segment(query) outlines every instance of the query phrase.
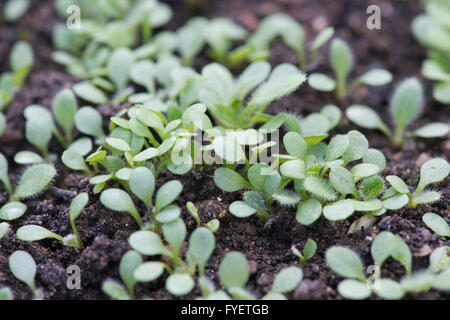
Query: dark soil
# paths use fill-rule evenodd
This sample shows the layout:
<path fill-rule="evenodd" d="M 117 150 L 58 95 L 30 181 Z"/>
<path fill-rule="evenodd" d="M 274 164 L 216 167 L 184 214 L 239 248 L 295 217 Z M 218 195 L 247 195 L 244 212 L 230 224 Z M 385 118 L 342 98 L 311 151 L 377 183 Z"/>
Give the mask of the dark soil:
<path fill-rule="evenodd" d="M 414 270 L 427 268 L 430 251 L 450 242 L 434 234 L 422 223 L 421 216 L 428 211 L 437 213 L 450 223 L 450 185 L 444 182 L 435 187 L 443 193 L 440 202 L 413 210 L 405 208 L 395 213 L 391 212 L 378 219 L 374 227 L 359 233 L 348 235 L 347 230 L 356 217 L 344 222 L 334 223 L 322 219 L 308 228 L 295 222 L 295 208 L 276 208 L 273 220 L 267 226 L 255 218 L 240 220 L 227 213 L 228 205 L 242 194 L 225 194 L 215 187 L 212 179 L 214 168 L 204 168 L 179 177 L 163 171 L 158 186 L 171 179 L 180 179 L 184 186 L 184 191 L 177 202 L 183 209 L 183 216 L 191 232 L 196 225 L 183 206 L 188 201 L 193 201 L 197 207 L 203 223 L 215 218 L 220 218 L 220 228 L 216 235 L 217 247 L 207 267 L 207 274 L 220 286 L 216 272 L 224 253 L 235 250 L 244 253 L 250 262 L 252 275 L 247 287 L 258 296 L 265 294 L 270 288 L 275 275 L 282 269 L 299 262 L 290 249 L 293 244 L 301 249 L 309 238 L 318 242 L 318 253 L 303 267 L 304 280 L 291 296 L 295 299 L 341 299 L 335 288 L 341 279 L 327 267 L 324 258 L 326 249 L 334 245 L 343 245 L 357 251 L 366 266 L 371 265 L 370 245 L 378 232 L 388 230 L 402 236 L 412 250 Z M 10 273 L 7 261 L 12 252 L 22 249 L 30 252 L 38 266 L 36 282 L 38 287 L 43 289 L 46 299 L 104 299 L 108 297 L 101 291 L 101 283 L 108 278 L 119 279 L 118 266 L 123 253 L 129 249 L 126 238 L 139 228 L 129 215 L 110 211 L 103 207 L 88 182 L 89 176 L 71 172 L 61 164 L 57 163 L 58 174 L 53 185 L 37 198 L 27 200 L 28 211 L 22 218 L 12 222 L 12 228 L 0 243 L 0 287 L 10 286 L 16 299 L 32 299 L 30 291 Z M 421 61 L 425 58 L 425 51 L 410 35 L 410 21 L 421 11 L 419 1 L 366 1 L 250 0 L 233 0 L 199 1 L 199 7 L 187 12 L 179 0 L 172 0 L 168 2 L 175 10 L 175 20 L 169 26 L 176 29 L 193 14 L 204 15 L 209 17 L 226 16 L 254 31 L 261 18 L 268 14 L 281 11 L 289 14 L 301 22 L 307 33 L 309 39 L 325 26 L 335 26 L 338 35 L 349 42 L 357 59 L 352 76 L 356 76 L 373 67 L 385 67 L 395 75 L 394 84 L 378 88 L 359 88 L 341 105 L 343 109 L 350 104 L 363 103 L 374 107 L 389 121 L 387 106 L 395 84 L 406 77 L 414 75 L 420 77 L 427 90 L 423 113 L 413 128 L 434 120 L 450 121 L 444 107 L 430 99 L 430 83 L 420 76 Z M 51 61 L 51 29 L 58 20 L 53 10 L 52 1 L 34 0 L 30 11 L 16 24 L 0 24 L 0 72 L 7 71 L 9 48 L 20 37 L 31 42 L 36 55 L 36 63 L 25 85 L 16 96 L 7 113 L 8 127 L 0 143 L 0 151 L 9 159 L 11 178 L 15 183 L 23 169 L 14 165 L 12 158 L 17 151 L 32 148 L 24 139 L 23 109 L 30 104 L 40 104 L 50 108 L 52 99 L 60 89 L 71 86 L 78 80 L 67 75 L 62 68 Z M 381 149 L 389 161 L 384 174 L 395 174 L 405 179 L 410 186 L 417 183 L 420 165 L 431 157 L 450 158 L 450 141 L 410 139 L 401 151 L 393 149 L 382 135 L 373 131 L 364 131 L 372 147 Z M 63 236 L 71 232 L 68 216 L 68 207 L 72 198 L 79 192 L 89 192 L 90 203 L 77 221 L 78 229 L 86 246 L 84 250 L 68 248 L 53 240 L 25 243 L 16 239 L 14 230 L 25 224 L 39 224 Z M 336 102 L 333 95 L 318 93 L 305 86 L 292 95 L 273 104 L 269 111 L 273 113 L 287 110 L 302 115 L 319 110 L 323 105 Z M 172 299 L 164 288 L 164 278 L 153 283 L 137 286 L 137 298 L 150 297 L 157 299 Z M 381 6 L 382 30 L 370 30 L 365 27 L 367 5 L 375 3 Z M 270 60 L 273 65 L 283 62 L 296 63 L 296 55 L 281 43 L 274 43 Z M 78 265 L 82 273 L 82 290 L 69 290 L 66 285 L 67 277 L 66 268 L 73 264 Z M 382 269 L 382 276 L 399 280 L 404 274 L 402 266 L 390 258 Z M 418 295 L 405 297 L 412 299 L 449 299 L 450 295 L 432 291 Z M 111 115 L 122 107 L 107 105 L 98 107 L 102 115 Z M 334 134 L 356 128 L 346 123 L 335 130 Z M 7 201 L 6 191 L 0 186 L 0 207 Z M 58 154 L 63 150 L 54 142 L 49 150 Z M 328 64 L 323 63 L 319 70 L 329 73 Z M 198 288 L 185 298 L 193 299 L 199 292 Z M 208 61 L 203 57 L 196 62 L 199 67 Z M 328 59 L 323 50 L 319 58 L 323 62 Z"/>

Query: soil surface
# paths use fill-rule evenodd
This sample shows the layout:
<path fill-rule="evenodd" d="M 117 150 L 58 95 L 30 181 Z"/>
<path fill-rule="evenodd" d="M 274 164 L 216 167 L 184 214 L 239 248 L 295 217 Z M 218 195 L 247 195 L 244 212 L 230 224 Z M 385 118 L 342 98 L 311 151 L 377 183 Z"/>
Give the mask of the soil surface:
<path fill-rule="evenodd" d="M 212 178 L 214 167 L 205 167 L 181 177 L 163 171 L 157 182 L 158 186 L 171 179 L 179 179 L 185 188 L 177 202 L 183 209 L 183 217 L 190 233 L 196 226 L 185 208 L 186 201 L 194 201 L 203 223 L 215 218 L 220 218 L 220 228 L 216 234 L 217 248 L 207 266 L 207 275 L 220 287 L 217 272 L 220 261 L 227 252 L 236 250 L 245 254 L 251 264 L 251 277 L 247 288 L 259 297 L 269 290 L 276 274 L 285 267 L 298 264 L 298 259 L 290 252 L 293 245 L 301 250 L 308 239 L 314 239 L 318 245 L 318 252 L 303 268 L 304 280 L 290 297 L 294 299 L 342 299 L 335 288 L 342 279 L 327 267 L 324 258 L 326 249 L 334 245 L 344 245 L 358 252 L 366 267 L 373 264 L 370 253 L 370 244 L 379 232 L 388 230 L 403 237 L 413 253 L 413 270 L 426 269 L 431 251 L 450 242 L 430 231 L 420 220 L 425 212 L 435 212 L 450 223 L 450 186 L 447 181 L 435 186 L 443 195 L 439 202 L 412 210 L 407 208 L 381 216 L 372 228 L 353 234 L 346 233 L 357 215 L 344 222 L 332 223 L 322 218 L 310 227 L 299 225 L 295 220 L 295 208 L 275 208 L 275 215 L 266 225 L 254 217 L 240 220 L 227 213 L 228 204 L 242 197 L 240 193 L 224 193 L 215 186 Z M 11 223 L 12 227 L 0 243 L 0 287 L 10 286 L 16 299 L 32 299 L 31 294 L 27 287 L 12 276 L 7 261 L 11 253 L 17 250 L 25 250 L 31 254 L 38 265 L 36 281 L 37 287 L 42 288 L 46 299 L 104 299 L 108 297 L 101 291 L 101 284 L 106 278 L 120 279 L 118 269 L 120 259 L 129 248 L 127 237 L 139 228 L 128 214 L 113 212 L 103 207 L 89 184 L 87 175 L 72 172 L 57 161 L 58 175 L 51 187 L 37 197 L 27 200 L 27 214 Z M 381 6 L 382 20 L 381 30 L 369 30 L 366 26 L 368 2 L 353 0 L 330 1 L 326 0 L 199 0 L 196 8 L 188 11 L 180 0 L 170 0 L 176 18 L 168 26 L 174 30 L 195 14 L 210 17 L 225 16 L 253 31 L 264 16 L 276 12 L 286 12 L 301 22 L 306 31 L 308 41 L 325 26 L 333 26 L 338 36 L 349 42 L 356 57 L 353 78 L 372 67 L 384 67 L 394 74 L 393 84 L 377 88 L 360 87 L 341 104 L 342 109 L 353 103 L 364 103 L 378 110 L 385 120 L 389 122 L 388 103 L 396 83 L 409 76 L 417 75 L 426 86 L 426 99 L 421 117 L 412 125 L 411 130 L 433 120 L 449 121 L 449 111 L 431 99 L 431 83 L 421 77 L 420 70 L 425 51 L 410 34 L 410 22 L 421 10 L 419 1 L 370 1 Z M 26 82 L 7 111 L 7 129 L 0 143 L 0 151 L 9 159 L 11 180 L 16 183 L 23 169 L 15 165 L 12 159 L 17 150 L 34 150 L 24 139 L 24 126 L 23 109 L 30 104 L 40 104 L 50 108 L 52 99 L 61 88 L 71 86 L 79 80 L 66 74 L 64 70 L 49 58 L 52 50 L 51 29 L 59 21 L 53 9 L 53 1 L 32 0 L 32 9 L 15 24 L 0 24 L 0 72 L 7 71 L 10 46 L 18 39 L 25 39 L 31 42 L 36 56 L 36 62 Z M 431 157 L 450 158 L 450 141 L 441 139 L 432 140 L 410 139 L 401 151 L 393 149 L 381 133 L 363 130 L 373 147 L 383 151 L 389 161 L 384 173 L 399 175 L 410 185 L 417 185 L 420 166 Z M 90 203 L 76 222 L 86 248 L 79 250 L 67 247 L 54 240 L 26 243 L 16 239 L 14 232 L 18 227 L 28 224 L 39 224 L 62 236 L 71 233 L 68 215 L 69 202 L 78 192 L 89 192 Z M 272 113 L 288 111 L 304 116 L 329 103 L 338 104 L 333 94 L 319 93 L 305 86 L 293 94 L 274 103 L 268 110 Z M 137 284 L 136 291 L 138 298 L 173 299 L 164 288 L 165 277 L 148 284 Z M 284 62 L 296 63 L 296 55 L 279 41 L 272 45 L 270 62 L 274 65 Z M 69 290 L 66 285 L 67 277 L 66 268 L 75 264 L 81 268 L 81 290 Z M 382 268 L 382 276 L 399 280 L 404 274 L 403 266 L 390 258 Z M 407 299 L 449 299 L 450 295 L 432 290 L 423 294 L 406 296 Z M 104 116 L 110 116 L 124 106 L 103 105 L 98 108 Z M 332 134 L 343 133 L 356 128 L 345 121 Z M 320 69 L 312 65 L 310 71 L 330 72 L 328 63 L 319 63 Z M 0 207 L 7 201 L 7 192 L 0 185 Z M 205 54 L 196 61 L 196 67 L 200 67 L 209 61 Z M 50 151 L 59 155 L 63 150 L 53 141 Z M 328 61 L 327 50 L 321 50 L 318 61 Z M 197 288 L 183 299 L 193 299 L 200 293 Z"/>

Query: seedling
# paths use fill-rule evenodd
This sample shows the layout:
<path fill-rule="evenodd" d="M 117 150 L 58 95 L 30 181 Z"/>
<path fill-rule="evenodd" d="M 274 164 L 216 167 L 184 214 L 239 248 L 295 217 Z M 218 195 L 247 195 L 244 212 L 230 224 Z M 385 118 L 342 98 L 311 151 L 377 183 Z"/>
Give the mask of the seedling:
<path fill-rule="evenodd" d="M 191 216 L 193 217 L 197 224 L 197 228 L 201 228 L 202 224 L 200 217 L 199 217 L 197 209 L 193 203 L 189 201 L 189 202 L 186 203 L 186 207 Z M 208 229 L 215 233 L 219 229 L 220 225 L 220 221 L 217 219 L 213 219 L 208 222 L 205 225 Z"/>
<path fill-rule="evenodd" d="M 450 174 L 450 164 L 445 160 L 440 158 L 436 158 L 428 161 L 423 164 L 420 171 L 420 178 L 415 191 L 411 193 L 409 188 L 406 184 L 400 177 L 391 175 L 386 177 L 386 179 L 392 186 L 383 196 L 383 205 L 386 209 L 397 210 L 407 205 L 412 208 L 416 208 L 420 204 L 432 203 L 440 199 L 440 194 L 435 191 L 430 191 L 424 190 L 428 185 L 442 181 Z"/>
<path fill-rule="evenodd" d="M 363 84 L 371 86 L 380 86 L 388 84 L 392 81 L 392 75 L 389 71 L 382 69 L 373 69 L 360 76 L 348 84 L 348 77 L 353 68 L 354 58 L 350 48 L 342 39 L 336 38 L 331 42 L 330 53 L 330 62 L 335 74 L 336 80 L 322 73 L 312 73 L 308 79 L 308 84 L 313 88 L 320 91 L 331 91 L 336 90 L 336 96 L 341 101 L 345 99 L 358 85 Z"/>
<path fill-rule="evenodd" d="M 29 287 L 33 294 L 35 299 L 43 299 L 43 294 L 42 290 L 36 288 L 35 282 L 36 268 L 36 264 L 34 260 L 30 254 L 21 250 L 17 251 L 13 252 L 9 258 L 8 263 L 9 263 L 9 267 L 13 275 L 19 280 L 25 283 Z"/>
<path fill-rule="evenodd" d="M 2 113 L 8 105 L 12 102 L 15 93 L 23 84 L 28 75 L 28 74 L 32 67 L 34 62 L 34 54 L 30 45 L 25 41 L 19 41 L 14 44 L 11 50 L 9 58 L 10 62 L 11 72 L 5 72 L 0 75 L 0 115 L 3 117 Z M 0 137 L 5 126 L 0 124 Z M 9 3 L 13 3 L 15 1 L 9 1 Z M 10 8 L 12 5 L 9 5 Z"/>
<path fill-rule="evenodd" d="M 46 229 L 46 228 L 36 225 L 29 225 L 23 226 L 18 229 L 16 234 L 17 238 L 23 241 L 37 241 L 52 238 L 62 242 L 65 245 L 74 247 L 80 249 L 84 247 L 83 243 L 79 235 L 75 225 L 75 219 L 80 215 L 84 208 L 87 204 L 89 199 L 87 193 L 81 193 L 74 198 L 71 204 L 69 211 L 70 224 L 74 233 L 63 237 Z"/>
<path fill-rule="evenodd" d="M 423 4 L 426 12 L 418 16 L 413 20 L 412 27 L 412 32 L 418 41 L 423 45 L 429 49 L 428 59 L 424 60 L 422 66 L 422 75 L 431 80 L 438 81 L 434 86 L 433 91 L 433 98 L 444 104 L 450 104 L 450 59 L 448 55 L 450 48 L 448 40 L 450 39 L 450 33 L 448 30 L 448 20 L 450 17 L 450 9 L 444 1 L 430 1 Z"/>
<path fill-rule="evenodd" d="M 441 217 L 439 215 L 430 212 L 425 214 L 422 218 L 423 221 L 427 227 L 437 234 L 442 237 L 450 237 L 450 227 L 448 223 Z"/>
<path fill-rule="evenodd" d="M 390 109 L 396 124 L 395 132 L 391 132 L 389 128 L 372 108 L 362 105 L 353 105 L 346 109 L 346 116 L 354 123 L 359 126 L 368 129 L 378 129 L 386 135 L 395 146 L 400 147 L 403 145 L 405 137 L 405 128 L 417 117 L 421 110 L 423 98 L 423 90 L 421 85 L 416 78 L 409 78 L 402 82 L 395 92 L 390 104 Z M 433 138 L 446 136 L 450 130 L 450 126 L 444 123 L 436 122 L 425 125 L 415 131 L 408 136 L 416 136 L 424 138 Z"/>
<path fill-rule="evenodd" d="M 283 294 L 290 293 L 288 292 L 294 291 L 301 282 L 303 278 L 303 273 L 302 269 L 292 266 L 293 267 L 288 267 L 284 269 L 279 273 L 276 276 L 271 289 L 262 299 L 275 300 L 284 300 L 287 298 Z"/>
<path fill-rule="evenodd" d="M 348 279 L 341 281 L 338 286 L 338 290 L 339 294 L 348 299 L 360 300 L 369 298 L 373 292 L 383 299 L 396 300 L 401 299 L 405 293 L 404 289 L 396 282 L 390 279 L 378 279 L 373 286 L 369 286 L 363 270 L 363 266 L 357 254 L 347 248 L 339 246 L 335 246 L 328 249 L 326 253 L 326 260 L 329 267 L 337 274 Z"/>
<path fill-rule="evenodd" d="M 114 299 L 123 300 L 128 300 L 135 299 L 135 295 L 134 288 L 137 281 L 134 275 L 136 269 L 143 264 L 143 260 L 140 254 L 136 251 L 130 250 L 125 253 L 122 258 L 120 262 L 119 270 L 120 276 L 122 280 L 126 287 L 126 289 L 120 284 L 113 280 L 105 280 L 102 285 L 102 290 L 109 296 Z"/>
<path fill-rule="evenodd" d="M 285 14 L 277 13 L 268 16 L 264 18 L 255 33 L 252 34 L 244 45 L 236 49 L 230 54 L 229 59 L 231 64 L 235 65 L 241 62 L 245 59 L 252 61 L 264 59 L 268 59 L 270 53 L 269 51 L 270 43 L 280 36 L 285 44 L 296 51 L 298 57 L 300 68 L 307 71 L 309 65 L 315 61 L 317 57 L 318 50 L 330 40 L 334 34 L 334 28 L 330 27 L 323 29 L 316 37 L 310 46 L 309 57 L 306 50 L 306 42 L 304 30 L 300 24 L 292 18 Z"/>
<path fill-rule="evenodd" d="M 206 104 L 216 123 L 226 128 L 246 129 L 254 127 L 255 123 L 259 121 L 258 114 L 263 113 L 270 103 L 284 96 L 293 92 L 301 86 L 306 80 L 306 76 L 297 68 L 290 64 L 284 63 L 279 65 L 271 71 L 270 65 L 266 62 L 256 62 L 249 65 L 243 72 L 237 81 L 234 81 L 231 72 L 223 66 L 215 63 L 205 66 L 202 70 L 202 78 L 204 82 L 203 88 L 199 90 L 199 98 L 201 102 Z M 254 91 L 247 103 L 244 102 L 251 91 Z"/>
<path fill-rule="evenodd" d="M 193 288 L 195 283 L 194 278 L 197 266 L 200 277 L 204 278 L 205 267 L 215 247 L 215 241 L 212 231 L 202 227 L 196 229 L 191 235 L 189 242 L 189 247 L 186 261 L 180 258 L 181 246 L 185 239 L 186 235 L 186 226 L 181 218 L 176 219 L 164 223 L 162 227 L 164 238 L 170 246 L 170 250 L 165 246 L 158 234 L 151 231 L 139 231 L 132 234 L 129 239 L 130 246 L 135 250 L 145 256 L 164 255 L 171 259 L 171 265 L 158 261 L 146 262 L 139 266 L 134 272 L 134 278 L 140 282 L 148 282 L 153 281 L 160 277 L 165 269 L 170 275 L 166 281 L 166 289 L 172 294 L 176 296 L 180 296 L 188 294 Z"/>
<path fill-rule="evenodd" d="M 255 299 L 253 295 L 245 289 L 245 285 L 246 285 L 249 279 L 250 275 L 250 270 L 248 262 L 246 257 L 242 253 L 238 252 L 229 252 L 223 259 L 219 267 L 219 271 L 218 271 L 220 280 L 226 289 L 231 295 L 234 299 L 239 300 L 251 300 Z"/>
<path fill-rule="evenodd" d="M 293 254 L 299 258 L 299 263 L 303 266 L 307 264 L 307 261 L 311 259 L 315 254 L 317 249 L 317 243 L 313 240 L 308 240 L 305 245 L 302 253 L 294 246 L 291 247 Z"/>
<path fill-rule="evenodd" d="M 371 253 L 374 260 L 376 264 L 380 267 L 382 267 L 383 263 L 390 257 L 400 262 L 405 268 L 407 274 L 410 274 L 412 271 L 412 256 L 410 251 L 407 245 L 400 236 L 395 235 L 387 231 L 385 231 L 378 234 L 372 244 L 371 249 Z"/>

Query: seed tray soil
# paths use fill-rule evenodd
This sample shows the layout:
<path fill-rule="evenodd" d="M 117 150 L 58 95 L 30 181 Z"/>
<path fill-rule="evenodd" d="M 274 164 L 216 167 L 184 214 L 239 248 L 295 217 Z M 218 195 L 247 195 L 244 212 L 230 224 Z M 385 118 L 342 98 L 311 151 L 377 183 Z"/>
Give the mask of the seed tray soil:
<path fill-rule="evenodd" d="M 358 252 L 366 267 L 371 265 L 370 244 L 379 232 L 386 230 L 401 235 L 413 253 L 413 270 L 427 268 L 430 251 L 450 242 L 434 234 L 423 223 L 421 218 L 425 212 L 436 212 L 450 223 L 450 185 L 445 182 L 436 187 L 443 193 L 439 202 L 412 210 L 407 208 L 378 218 L 374 226 L 361 232 L 348 234 L 349 225 L 358 217 L 352 217 L 348 221 L 334 223 L 321 219 L 308 228 L 295 222 L 295 208 L 275 208 L 273 217 L 265 224 L 254 217 L 240 220 L 227 213 L 228 204 L 242 197 L 241 193 L 225 194 L 215 186 L 212 180 L 215 167 L 203 167 L 180 177 L 163 171 L 157 185 L 171 179 L 179 179 L 185 188 L 177 202 L 183 209 L 183 217 L 187 224 L 189 232 L 196 228 L 184 205 L 188 201 L 194 201 L 203 223 L 215 218 L 220 218 L 220 227 L 216 235 L 217 247 L 207 267 L 206 274 L 219 286 L 217 271 L 221 259 L 227 252 L 236 250 L 245 254 L 251 265 L 251 277 L 247 288 L 260 297 L 269 290 L 276 274 L 285 267 L 298 264 L 298 260 L 291 252 L 292 245 L 302 248 L 308 239 L 314 239 L 318 245 L 318 252 L 303 268 L 305 278 L 289 299 L 342 299 L 335 288 L 342 279 L 328 268 L 324 258 L 326 249 L 334 245 L 344 245 Z M 16 299 L 32 299 L 31 294 L 27 287 L 12 276 L 6 260 L 14 250 L 26 250 L 32 255 L 38 265 L 36 281 L 37 287 L 42 288 L 46 299 L 107 299 L 100 287 L 106 278 L 120 279 L 118 271 L 119 261 L 128 248 L 127 237 L 138 228 L 130 215 L 111 211 L 102 206 L 97 195 L 93 195 L 88 175 L 71 172 L 57 161 L 58 174 L 52 186 L 35 198 L 26 200 L 28 208 L 26 215 L 11 223 L 12 227 L 0 243 L 0 287 L 10 286 Z M 375 1 L 281 0 L 198 0 L 199 6 L 190 12 L 184 8 L 181 0 L 170 0 L 176 18 L 168 26 L 174 30 L 195 14 L 209 17 L 226 16 L 254 31 L 265 15 L 277 12 L 288 13 L 301 22 L 309 40 L 325 25 L 334 26 L 338 35 L 350 43 L 356 58 L 353 77 L 373 67 L 384 67 L 394 74 L 394 83 L 380 88 L 358 88 L 341 106 L 357 103 L 370 105 L 389 121 L 388 103 L 396 82 L 412 75 L 418 76 L 425 85 L 427 98 L 422 115 L 414 127 L 433 121 L 449 121 L 449 111 L 431 99 L 431 84 L 420 76 L 421 61 L 425 58 L 425 51 L 413 38 L 410 32 L 410 22 L 421 10 L 419 1 Z M 7 71 L 8 53 L 12 44 L 20 38 L 26 38 L 34 47 L 36 62 L 24 87 L 20 90 L 7 112 L 8 126 L 0 145 L 0 150 L 9 160 L 12 181 L 16 183 L 22 170 L 11 160 L 17 151 L 32 148 L 24 139 L 24 126 L 23 109 L 29 104 L 39 104 L 49 107 L 52 99 L 61 88 L 70 87 L 79 80 L 66 74 L 62 68 L 51 61 L 51 30 L 58 19 L 53 9 L 53 1 L 33 0 L 30 11 L 15 24 L 0 25 L 0 72 Z M 362 130 L 372 146 L 383 151 L 389 161 L 384 173 L 399 175 L 411 186 L 417 183 L 421 164 L 433 157 L 450 158 L 450 140 L 409 140 L 401 151 L 393 149 L 379 132 Z M 72 197 L 80 192 L 89 192 L 90 203 L 77 221 L 78 229 L 86 247 L 83 251 L 67 247 L 54 240 L 26 243 L 16 239 L 14 230 L 25 224 L 39 224 L 61 235 L 71 233 L 67 211 Z M 293 94 L 274 103 L 268 111 L 272 113 L 287 111 L 303 116 L 318 110 L 327 103 L 338 104 L 332 94 L 318 93 L 305 86 Z M 165 277 L 149 284 L 137 284 L 136 291 L 138 298 L 173 299 L 164 288 Z M 296 55 L 278 41 L 272 45 L 270 62 L 274 65 L 283 62 L 296 63 Z M 369 4 L 380 4 L 382 15 L 381 31 L 366 29 L 366 9 Z M 66 285 L 67 277 L 66 268 L 74 264 L 81 268 L 81 290 L 69 290 Z M 403 266 L 390 258 L 382 269 L 382 276 L 399 280 L 404 273 Z M 449 299 L 450 295 L 432 290 L 418 295 L 407 295 L 404 299 Z M 103 116 L 110 116 L 125 106 L 103 105 L 98 108 Z M 356 128 L 345 121 L 332 134 L 343 133 Z M 7 202 L 7 192 L 0 186 L 0 206 Z M 51 152 L 61 155 L 62 148 L 55 141 L 50 147 Z M 206 53 L 194 63 L 199 68 L 208 62 Z M 194 299 L 200 292 L 198 288 L 181 299 Z M 319 56 L 320 61 L 326 61 L 328 57 L 323 49 Z M 325 62 L 318 71 L 330 72 Z"/>

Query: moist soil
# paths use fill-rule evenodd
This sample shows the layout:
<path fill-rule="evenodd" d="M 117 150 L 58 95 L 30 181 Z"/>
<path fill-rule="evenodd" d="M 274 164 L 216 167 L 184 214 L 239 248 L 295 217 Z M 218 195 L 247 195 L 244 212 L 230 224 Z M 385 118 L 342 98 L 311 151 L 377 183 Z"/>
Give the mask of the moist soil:
<path fill-rule="evenodd" d="M 243 197 L 241 193 L 224 193 L 215 186 L 213 180 L 214 167 L 202 167 L 184 176 L 175 176 L 164 170 L 157 182 L 158 187 L 170 179 L 180 179 L 185 189 L 176 202 L 183 208 L 183 217 L 190 233 L 197 225 L 187 212 L 184 204 L 190 200 L 197 206 L 201 220 L 205 223 L 214 218 L 220 219 L 220 227 L 216 234 L 217 247 L 206 268 L 207 275 L 220 287 L 217 272 L 220 261 L 227 252 L 236 250 L 245 254 L 250 263 L 251 275 L 247 288 L 259 297 L 268 292 L 276 274 L 287 266 L 298 265 L 298 259 L 290 252 L 293 245 L 301 249 L 309 238 L 318 243 L 317 253 L 303 268 L 304 280 L 288 298 L 295 299 L 342 299 L 335 289 L 342 279 L 328 268 L 324 258 L 327 248 L 336 245 L 347 246 L 359 254 L 366 267 L 373 264 L 370 253 L 371 242 L 379 232 L 387 230 L 401 236 L 413 252 L 413 270 L 427 268 L 430 253 L 436 248 L 450 243 L 429 230 L 420 220 L 425 212 L 435 212 L 450 223 L 450 185 L 444 181 L 435 187 L 443 194 L 440 201 L 414 210 L 407 208 L 381 216 L 371 228 L 348 235 L 348 229 L 357 216 L 335 223 L 322 219 L 308 227 L 298 224 L 295 219 L 295 208 L 276 207 L 274 216 L 265 224 L 256 218 L 238 219 L 227 213 L 228 204 Z M 51 186 L 41 194 L 25 201 L 28 207 L 26 215 L 11 223 L 12 227 L 0 243 L 0 287 L 10 286 L 16 299 L 31 299 L 32 295 L 26 286 L 12 276 L 7 263 L 9 255 L 16 250 L 25 250 L 31 254 L 37 263 L 36 285 L 44 291 L 45 299 L 108 299 L 101 289 L 101 284 L 106 278 L 119 279 L 118 266 L 122 256 L 129 248 L 127 237 L 139 228 L 129 214 L 110 211 L 101 205 L 98 195 L 93 195 L 88 175 L 72 172 L 57 161 L 58 174 Z M 418 76 L 427 89 L 423 113 L 410 130 L 432 121 L 449 121 L 449 114 L 445 107 L 431 99 L 431 83 L 421 77 L 420 68 L 426 53 L 410 34 L 410 22 L 421 10 L 419 1 L 371 1 L 381 6 L 382 19 L 381 30 L 369 30 L 366 26 L 366 9 L 369 4 L 364 1 L 253 0 L 199 0 L 196 8 L 186 9 L 180 0 L 170 0 L 175 16 L 168 28 L 176 29 L 192 16 L 199 15 L 210 17 L 225 16 L 253 31 L 264 16 L 276 12 L 286 12 L 301 22 L 306 32 L 308 41 L 325 26 L 335 26 L 337 35 L 350 43 L 356 58 L 353 78 L 372 67 L 384 67 L 394 74 L 394 84 L 376 88 L 359 87 L 344 102 L 338 103 L 332 94 L 320 93 L 304 86 L 293 94 L 274 103 L 268 110 L 273 113 L 288 111 L 303 117 L 329 103 L 340 105 L 343 109 L 350 104 L 363 103 L 377 109 L 386 121 L 390 122 L 388 103 L 396 83 L 409 76 Z M 70 87 L 79 80 L 66 74 L 63 68 L 51 61 L 51 32 L 54 25 L 60 22 L 53 9 L 53 1 L 33 0 L 30 11 L 15 24 L 0 23 L 0 72 L 7 71 L 9 51 L 13 43 L 19 39 L 25 39 L 32 43 L 36 57 L 36 62 L 24 86 L 17 94 L 7 113 L 7 129 L 0 143 L 0 151 L 9 159 L 11 180 L 16 184 L 23 169 L 13 163 L 13 155 L 20 150 L 33 150 L 24 137 L 23 109 L 30 104 L 40 104 L 49 108 L 53 98 L 60 89 Z M 379 132 L 361 130 L 369 138 L 370 146 L 382 150 L 387 157 L 388 163 L 384 173 L 399 175 L 411 186 L 417 184 L 420 167 L 425 161 L 433 157 L 450 158 L 450 141 L 441 139 L 430 140 L 410 139 L 401 150 L 395 150 Z M 67 247 L 54 240 L 26 243 L 16 239 L 14 231 L 22 225 L 39 224 L 62 236 L 71 233 L 68 212 L 71 199 L 80 192 L 89 192 L 90 203 L 76 222 L 86 248 L 82 250 Z M 164 288 L 165 277 L 148 284 L 138 284 L 136 289 L 137 298 L 174 299 Z M 270 62 L 274 65 L 284 62 L 296 63 L 296 55 L 279 41 L 272 45 Z M 399 280 L 404 274 L 404 268 L 397 262 L 389 258 L 382 268 L 381 276 Z M 81 270 L 81 289 L 68 290 L 66 268 L 77 264 Z M 450 295 L 431 290 L 417 295 L 407 295 L 405 299 L 449 299 Z M 319 69 L 312 65 L 309 70 L 329 73 L 327 47 L 319 53 Z M 110 105 L 98 106 L 103 116 L 111 116 L 124 106 Z M 343 133 L 356 128 L 345 120 L 332 134 Z M 194 64 L 199 68 L 209 62 L 206 51 Z M 54 140 L 50 147 L 50 151 L 60 156 L 62 149 Z M 0 206 L 7 202 L 7 192 L 0 185 Z M 201 293 L 197 289 L 181 299 L 193 299 Z"/>

